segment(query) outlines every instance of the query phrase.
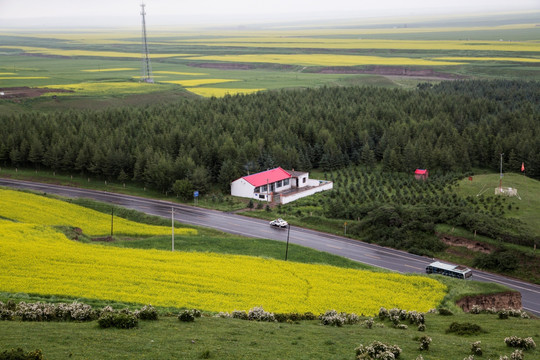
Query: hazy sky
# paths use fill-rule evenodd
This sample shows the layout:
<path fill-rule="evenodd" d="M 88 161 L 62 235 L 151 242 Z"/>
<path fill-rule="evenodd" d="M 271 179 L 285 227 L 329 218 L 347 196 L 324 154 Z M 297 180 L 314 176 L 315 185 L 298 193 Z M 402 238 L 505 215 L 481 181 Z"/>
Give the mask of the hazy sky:
<path fill-rule="evenodd" d="M 431 14 L 487 12 L 533 10 L 540 10 L 540 0 L 368 0 L 192 0 L 188 1 L 176 0 L 145 0 L 148 23 L 154 25 L 178 25 L 198 23 L 209 25 L 213 23 L 239 23 L 274 22 L 296 20 L 304 20 L 312 18 L 348 18 L 374 16 L 413 16 Z M 51 26 L 77 25 L 81 26 L 106 25 L 139 26 L 141 0 L 0 0 L 0 28 L 20 25 Z"/>

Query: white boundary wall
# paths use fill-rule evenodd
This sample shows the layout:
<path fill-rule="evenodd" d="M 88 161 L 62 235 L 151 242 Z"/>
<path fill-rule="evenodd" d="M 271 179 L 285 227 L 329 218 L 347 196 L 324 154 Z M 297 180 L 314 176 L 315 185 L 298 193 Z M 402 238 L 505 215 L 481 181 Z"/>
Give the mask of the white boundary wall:
<path fill-rule="evenodd" d="M 304 197 L 312 195 L 318 192 L 329 190 L 333 189 L 333 183 L 329 181 L 322 182 L 322 184 L 319 180 L 315 180 L 309 179 L 309 186 L 315 186 L 315 187 L 296 193 L 288 195 L 282 194 L 280 198 L 280 204 L 286 204 Z"/>

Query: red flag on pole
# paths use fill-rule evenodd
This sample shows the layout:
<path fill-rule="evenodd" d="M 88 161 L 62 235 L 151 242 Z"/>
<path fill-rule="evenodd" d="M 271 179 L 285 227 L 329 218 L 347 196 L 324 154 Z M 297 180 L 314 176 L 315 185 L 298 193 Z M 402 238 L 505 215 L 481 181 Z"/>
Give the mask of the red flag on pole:
<path fill-rule="evenodd" d="M 521 168 L 521 172 L 524 172 L 525 171 L 524 162 L 522 162 Z"/>

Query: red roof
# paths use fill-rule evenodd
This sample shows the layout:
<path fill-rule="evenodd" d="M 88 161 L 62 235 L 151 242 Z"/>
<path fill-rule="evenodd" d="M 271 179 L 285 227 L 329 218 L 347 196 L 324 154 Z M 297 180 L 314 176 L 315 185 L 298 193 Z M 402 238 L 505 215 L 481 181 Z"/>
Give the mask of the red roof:
<path fill-rule="evenodd" d="M 426 174 L 427 172 L 427 170 L 425 169 L 416 169 L 415 172 L 415 174 L 422 175 Z"/>
<path fill-rule="evenodd" d="M 272 183 L 289 178 L 292 176 L 286 171 L 280 167 L 277 168 L 261 172 L 243 177 L 244 181 L 245 180 L 255 187 L 262 186 L 267 184 Z"/>

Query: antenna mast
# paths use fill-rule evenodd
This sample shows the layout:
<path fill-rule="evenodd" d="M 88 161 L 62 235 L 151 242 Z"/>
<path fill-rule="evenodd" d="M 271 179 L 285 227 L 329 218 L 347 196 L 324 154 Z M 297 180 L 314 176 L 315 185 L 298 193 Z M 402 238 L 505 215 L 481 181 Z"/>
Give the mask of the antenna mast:
<path fill-rule="evenodd" d="M 154 83 L 150 62 L 146 31 L 145 16 L 146 15 L 145 8 L 145 4 L 141 3 L 142 27 L 142 65 L 141 78 L 141 82 Z"/>

